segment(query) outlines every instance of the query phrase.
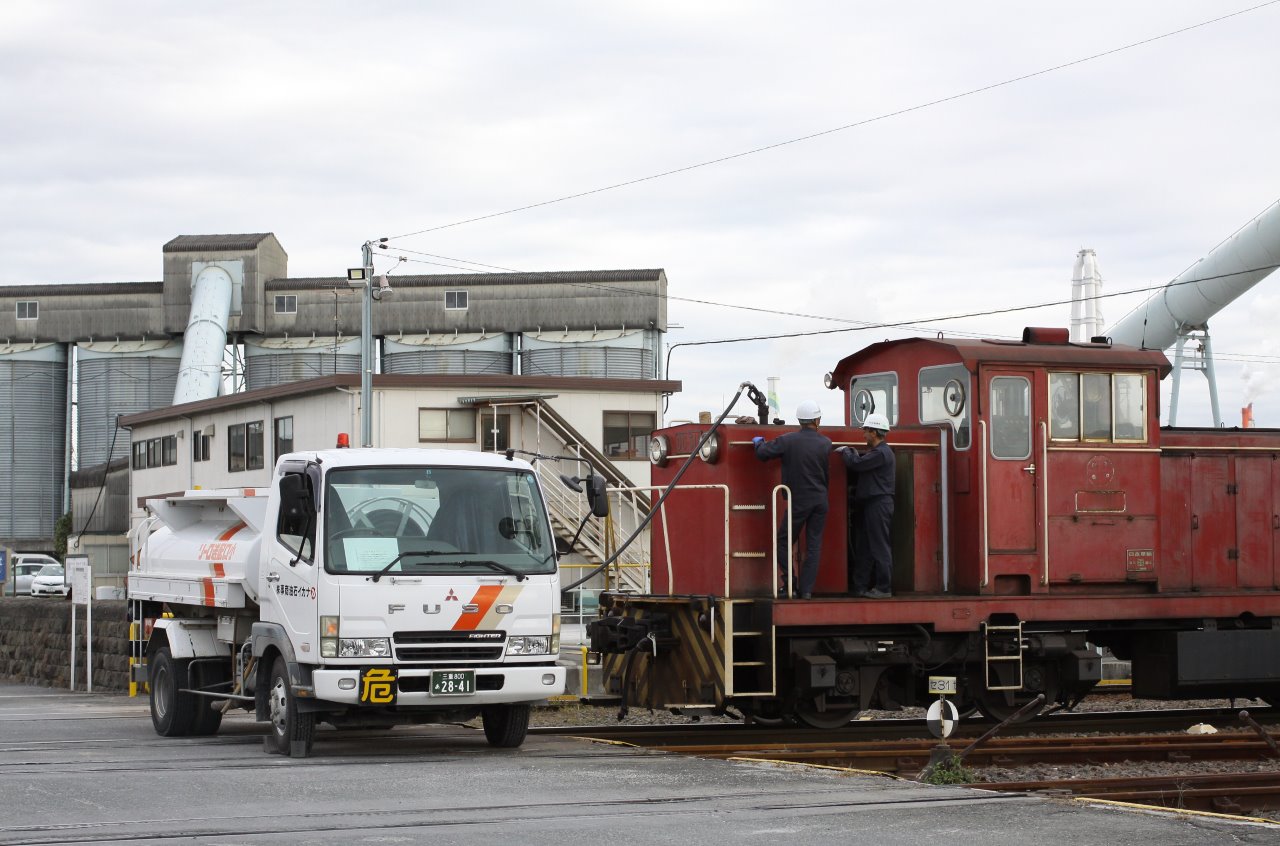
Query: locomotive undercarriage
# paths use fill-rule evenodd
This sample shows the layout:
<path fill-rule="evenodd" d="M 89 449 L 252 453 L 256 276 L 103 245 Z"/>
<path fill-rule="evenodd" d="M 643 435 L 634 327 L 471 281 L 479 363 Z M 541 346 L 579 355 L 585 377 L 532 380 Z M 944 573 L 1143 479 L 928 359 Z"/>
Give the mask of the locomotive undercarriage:
<path fill-rule="evenodd" d="M 936 633 L 921 625 L 838 632 L 818 628 L 777 630 L 770 622 L 771 600 L 720 600 L 713 597 L 642 597 L 603 595 L 600 618 L 589 625 L 592 650 L 602 654 L 605 693 L 617 697 L 623 706 L 671 710 L 708 709 L 719 713 L 733 708 L 758 723 L 793 720 L 818 728 L 839 727 L 864 710 L 894 710 L 933 701 L 927 685 L 930 676 L 955 676 L 958 708 L 1004 719 L 1040 693 L 1048 703 L 1072 704 L 1087 694 L 1101 678 L 1101 657 L 1088 646 L 1085 631 L 1034 631 L 1014 621 L 993 619 L 971 632 Z"/>

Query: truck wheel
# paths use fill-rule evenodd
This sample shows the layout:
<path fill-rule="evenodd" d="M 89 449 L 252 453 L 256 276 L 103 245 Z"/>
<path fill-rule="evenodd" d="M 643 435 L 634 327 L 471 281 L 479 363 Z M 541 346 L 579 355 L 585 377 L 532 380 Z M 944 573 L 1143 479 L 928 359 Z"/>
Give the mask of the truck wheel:
<path fill-rule="evenodd" d="M 195 698 L 195 713 L 191 730 L 191 735 L 202 736 L 209 736 L 217 733 L 223 718 L 222 706 L 224 701 L 201 696 Z M 205 663 L 201 664 L 197 689 L 206 689 L 230 680 L 230 668 Z"/>
<path fill-rule="evenodd" d="M 188 693 L 183 693 L 179 690 L 187 685 L 187 662 L 173 659 L 169 647 L 162 647 L 148 660 L 151 716 L 155 730 L 160 736 L 175 737 L 190 735 L 195 713 L 195 697 Z"/>
<path fill-rule="evenodd" d="M 273 746 L 279 754 L 297 757 L 305 757 L 310 753 L 314 739 L 315 713 L 300 713 L 292 690 L 286 662 L 283 657 L 277 656 L 273 665 L 268 685 L 268 696 Z"/>
<path fill-rule="evenodd" d="M 482 718 L 484 733 L 490 745 L 497 748 L 515 748 L 520 746 L 526 737 L 531 711 L 530 704 L 489 705 L 482 710 Z"/>

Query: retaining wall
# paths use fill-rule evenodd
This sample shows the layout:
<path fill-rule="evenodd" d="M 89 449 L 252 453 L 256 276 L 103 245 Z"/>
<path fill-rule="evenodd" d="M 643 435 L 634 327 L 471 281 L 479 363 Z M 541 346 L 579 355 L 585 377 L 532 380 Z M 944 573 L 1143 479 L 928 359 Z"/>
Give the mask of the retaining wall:
<path fill-rule="evenodd" d="M 63 599 L 19 597 L 0 599 L 0 678 L 14 682 L 67 689 L 70 681 L 70 642 L 72 603 Z M 93 691 L 128 691 L 128 634 L 127 603 L 123 601 L 94 601 L 93 606 Z M 86 609 L 79 606 L 76 610 L 77 624 L 77 689 L 84 690 L 86 682 L 84 637 Z"/>

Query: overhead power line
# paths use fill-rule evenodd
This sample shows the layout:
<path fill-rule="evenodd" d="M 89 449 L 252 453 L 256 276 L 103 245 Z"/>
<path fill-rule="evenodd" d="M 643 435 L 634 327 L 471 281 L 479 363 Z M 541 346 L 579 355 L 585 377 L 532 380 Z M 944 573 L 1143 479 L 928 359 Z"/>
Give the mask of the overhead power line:
<path fill-rule="evenodd" d="M 430 227 L 391 237 L 393 241 L 509 215 L 644 183 L 743 158 L 787 146 L 854 129 L 1012 85 L 1206 27 L 1274 5 L 1280 0 L 1268 1 L 1154 36 L 1011 78 L 835 127 L 708 160 L 596 188 L 504 210 Z"/>

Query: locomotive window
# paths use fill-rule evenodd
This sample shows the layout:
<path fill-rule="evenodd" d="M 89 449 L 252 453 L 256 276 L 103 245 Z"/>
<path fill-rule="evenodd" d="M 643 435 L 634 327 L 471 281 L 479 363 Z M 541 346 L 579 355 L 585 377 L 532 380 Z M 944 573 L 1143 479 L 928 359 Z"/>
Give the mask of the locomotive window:
<path fill-rule="evenodd" d="M 1051 438 L 1061 440 L 1079 440 L 1080 433 L 1079 373 L 1051 373 L 1050 378 L 1050 404 Z"/>
<path fill-rule="evenodd" d="M 1081 374 L 1083 436 L 1084 440 L 1110 440 L 1112 427 L 1112 416 L 1110 374 Z"/>
<path fill-rule="evenodd" d="M 937 423 L 948 423 L 952 427 L 954 447 L 959 450 L 967 449 L 971 442 L 970 405 L 968 398 L 970 381 L 968 370 L 961 364 L 921 368 L 918 379 L 920 395 L 919 404 L 919 419 L 922 424 Z"/>
<path fill-rule="evenodd" d="M 1030 456 L 1031 446 L 1030 381 L 1023 377 L 992 377 L 990 385 L 990 415 L 992 431 L 991 450 L 992 457 L 999 459 L 1022 460 Z"/>
<path fill-rule="evenodd" d="M 898 421 L 897 403 L 898 379 L 896 372 L 887 372 L 854 377 L 851 381 L 848 395 L 851 408 L 850 418 L 854 426 L 861 426 L 869 414 L 876 412 L 884 414 L 892 425 L 896 425 Z"/>
<path fill-rule="evenodd" d="M 1141 442 L 1146 440 L 1145 425 L 1146 420 L 1145 405 L 1145 380 L 1142 374 L 1114 374 L 1113 379 L 1114 436 L 1115 441 L 1126 441 Z"/>

